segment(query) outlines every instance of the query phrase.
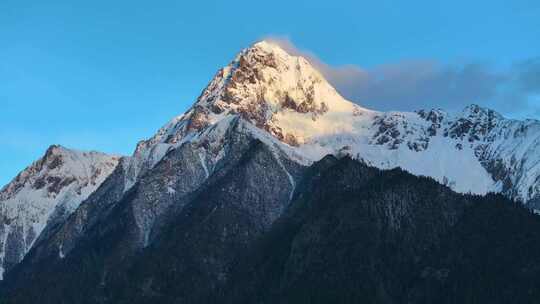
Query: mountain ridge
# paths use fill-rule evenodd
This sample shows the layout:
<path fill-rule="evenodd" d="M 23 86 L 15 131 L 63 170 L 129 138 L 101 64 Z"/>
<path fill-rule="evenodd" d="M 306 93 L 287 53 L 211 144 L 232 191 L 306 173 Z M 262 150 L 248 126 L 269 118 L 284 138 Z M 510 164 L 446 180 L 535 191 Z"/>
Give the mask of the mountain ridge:
<path fill-rule="evenodd" d="M 239 116 L 283 143 L 280 148 L 296 152 L 298 162 L 308 164 L 326 155 L 346 152 L 379 168 L 401 167 L 414 174 L 434 177 L 439 182 L 449 184 L 455 191 L 476 193 L 501 192 L 512 198 L 526 202 L 536 198 L 539 189 L 536 183 L 540 169 L 533 158 L 529 158 L 523 153 L 513 153 L 521 146 L 530 146 L 531 151 L 526 154 L 534 155 L 538 150 L 537 138 L 540 131 L 540 122 L 533 120 L 519 121 L 505 118 L 495 111 L 472 104 L 457 112 L 447 112 L 440 109 L 420 110 L 413 112 L 380 112 L 366 109 L 343 98 L 306 59 L 288 54 L 273 42 L 262 41 L 240 52 L 232 62 L 216 74 L 191 108 L 181 115 L 174 118 L 162 128 L 150 139 L 140 143 L 135 153 L 136 157 L 150 153 L 151 164 L 156 162 L 167 150 L 181 144 L 199 131 L 211 126 L 228 116 Z M 451 164 L 451 159 L 470 167 L 469 174 L 458 171 Z M 440 153 L 446 160 L 439 161 Z"/>

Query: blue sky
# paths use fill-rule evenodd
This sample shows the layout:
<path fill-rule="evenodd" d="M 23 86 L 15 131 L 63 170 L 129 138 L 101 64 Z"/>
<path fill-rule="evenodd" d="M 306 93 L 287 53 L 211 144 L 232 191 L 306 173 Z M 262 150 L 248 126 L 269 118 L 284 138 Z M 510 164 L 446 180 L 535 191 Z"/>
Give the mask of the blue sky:
<path fill-rule="evenodd" d="M 110 153 L 130 155 L 137 141 L 150 136 L 164 123 L 189 107 L 219 67 L 226 65 L 239 50 L 264 37 L 275 37 L 293 44 L 297 51 L 310 56 L 328 70 L 328 76 L 349 72 L 354 82 L 340 83 L 338 78 L 330 80 L 348 97 L 374 109 L 414 109 L 427 106 L 457 108 L 470 101 L 491 106 L 508 116 L 538 118 L 540 36 L 540 1 L 534 0 L 497 1 L 264 1 L 22 1 L 2 0 L 0 4 L 0 184 L 5 184 L 32 161 L 40 157 L 48 146 L 54 143 L 73 148 L 98 150 Z M 410 78 L 418 82 L 418 91 L 403 90 Z"/>

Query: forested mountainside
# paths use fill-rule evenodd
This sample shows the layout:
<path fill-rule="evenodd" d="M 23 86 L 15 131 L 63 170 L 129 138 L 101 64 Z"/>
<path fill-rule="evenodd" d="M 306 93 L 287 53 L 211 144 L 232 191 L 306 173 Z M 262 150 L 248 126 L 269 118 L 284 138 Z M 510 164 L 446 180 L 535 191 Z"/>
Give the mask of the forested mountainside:
<path fill-rule="evenodd" d="M 344 303 L 365 301 L 375 303 L 534 303 L 540 295 L 540 235 L 540 218 L 524 207 L 499 195 L 476 196 L 457 193 L 429 178 L 417 177 L 399 169 L 382 171 L 347 157 L 339 159 L 329 155 L 303 171 L 291 203 L 276 207 L 275 202 L 287 202 L 287 193 L 279 192 L 281 176 L 271 174 L 251 175 L 260 168 L 273 168 L 273 156 L 262 143 L 255 140 L 235 163 L 209 179 L 189 200 L 151 245 L 130 254 L 120 241 L 126 230 L 125 205 L 136 197 L 137 189 L 109 213 L 116 223 L 107 221 L 97 226 L 81 244 L 62 260 L 53 258 L 39 261 L 27 275 L 22 272 L 9 280 L 2 291 L 7 303 L 32 303 L 38 297 L 45 303 Z M 281 194 L 282 200 L 264 200 L 270 193 Z"/>

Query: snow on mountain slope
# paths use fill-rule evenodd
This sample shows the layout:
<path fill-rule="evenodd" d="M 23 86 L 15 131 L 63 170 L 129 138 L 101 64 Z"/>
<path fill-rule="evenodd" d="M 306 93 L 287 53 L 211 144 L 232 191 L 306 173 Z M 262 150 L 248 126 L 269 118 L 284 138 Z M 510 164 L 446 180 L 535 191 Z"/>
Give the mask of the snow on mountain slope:
<path fill-rule="evenodd" d="M 71 150 L 58 146 L 51 146 L 46 152 L 44 157 L 34 163 L 23 171 L 10 183 L 0 191 L 0 280 L 5 272 L 19 262 L 20 262 L 48 223 L 66 217 L 74 211 L 84 199 L 96 189 L 114 169 L 118 162 L 119 158 L 96 152 L 84 152 Z"/>
<path fill-rule="evenodd" d="M 270 42 L 262 41 L 240 52 L 229 65 L 219 70 L 192 107 L 184 114 L 168 122 L 153 138 L 139 143 L 129 168 L 130 178 L 126 183 L 133 184 L 139 174 L 156 164 L 167 151 L 196 138 L 202 132 L 231 116 L 239 116 L 256 127 L 254 134 L 277 145 L 297 162 L 308 164 L 327 154 L 347 153 L 379 168 L 401 167 L 416 175 L 430 176 L 459 192 L 468 192 L 483 194 L 491 191 L 502 192 L 511 197 L 526 202 L 536 198 L 540 191 L 539 149 L 540 123 L 534 120 L 520 121 L 506 119 L 494 111 L 473 105 L 456 114 L 437 109 L 412 112 L 379 112 L 366 109 L 344 99 L 305 58 L 290 55 L 278 46 Z"/>

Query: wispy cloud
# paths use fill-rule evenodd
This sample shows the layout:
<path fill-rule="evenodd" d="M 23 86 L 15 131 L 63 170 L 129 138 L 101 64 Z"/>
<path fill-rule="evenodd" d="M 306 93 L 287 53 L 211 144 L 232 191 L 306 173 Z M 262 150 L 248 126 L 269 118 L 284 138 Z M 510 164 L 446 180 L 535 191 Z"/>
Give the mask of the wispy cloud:
<path fill-rule="evenodd" d="M 297 48 L 287 37 L 272 36 L 264 38 L 278 44 L 291 54 L 303 56 L 311 62 L 345 98 L 370 108 L 380 110 L 413 110 L 423 108 L 442 108 L 450 110 L 458 110 L 472 103 L 483 105 L 512 116 L 538 116 L 540 109 L 540 57 L 522 61 L 503 71 L 484 63 L 445 64 L 432 60 L 416 60 L 382 65 L 368 69 L 355 65 L 333 66 L 324 62 L 312 52 Z"/>

